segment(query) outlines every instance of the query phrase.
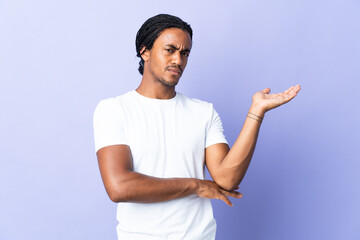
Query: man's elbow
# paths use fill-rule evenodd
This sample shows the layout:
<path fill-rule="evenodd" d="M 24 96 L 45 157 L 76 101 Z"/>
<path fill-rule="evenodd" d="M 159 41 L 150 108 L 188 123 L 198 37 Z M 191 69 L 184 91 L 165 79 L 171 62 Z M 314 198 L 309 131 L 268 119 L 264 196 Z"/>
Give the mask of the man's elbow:
<path fill-rule="evenodd" d="M 108 195 L 111 201 L 113 201 L 115 203 L 124 202 L 124 198 L 119 194 L 114 192 L 108 192 Z"/>
<path fill-rule="evenodd" d="M 216 181 L 215 182 L 216 184 L 223 189 L 230 192 L 234 190 L 237 186 L 237 185 L 232 184 L 228 182 Z"/>
<path fill-rule="evenodd" d="M 222 177 L 224 178 L 214 178 L 214 181 L 218 186 L 227 191 L 232 191 L 236 189 L 239 185 L 241 181 L 240 179 L 240 181 L 237 179 L 233 179 L 226 177 L 228 178 Z"/>
<path fill-rule="evenodd" d="M 128 202 L 130 198 L 130 197 L 127 190 L 126 191 L 126 186 L 117 186 L 119 187 L 115 187 L 107 189 L 106 190 L 108 195 L 111 201 L 116 202 L 114 203 L 124 202 Z"/>

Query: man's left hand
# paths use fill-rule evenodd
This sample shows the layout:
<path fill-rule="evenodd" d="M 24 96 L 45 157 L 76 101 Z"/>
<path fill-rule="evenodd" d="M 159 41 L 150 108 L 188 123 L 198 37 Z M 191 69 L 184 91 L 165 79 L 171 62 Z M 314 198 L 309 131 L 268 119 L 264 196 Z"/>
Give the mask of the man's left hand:
<path fill-rule="evenodd" d="M 294 98 L 300 90 L 301 89 L 300 85 L 296 85 L 291 87 L 285 91 L 281 93 L 273 94 L 269 94 L 271 90 L 269 89 L 271 88 L 266 88 L 263 90 L 258 92 L 253 95 L 253 105 L 254 105 L 266 112 L 277 107 L 282 105 L 288 102 Z"/>

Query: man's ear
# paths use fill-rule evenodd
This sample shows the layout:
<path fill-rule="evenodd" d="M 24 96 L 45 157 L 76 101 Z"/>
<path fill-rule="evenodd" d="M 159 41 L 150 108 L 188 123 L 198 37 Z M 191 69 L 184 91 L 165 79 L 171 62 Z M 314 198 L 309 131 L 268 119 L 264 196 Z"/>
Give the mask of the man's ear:
<path fill-rule="evenodd" d="M 142 59 L 146 62 L 148 61 L 149 57 L 149 50 L 144 46 L 143 46 L 140 52 L 141 54 Z"/>

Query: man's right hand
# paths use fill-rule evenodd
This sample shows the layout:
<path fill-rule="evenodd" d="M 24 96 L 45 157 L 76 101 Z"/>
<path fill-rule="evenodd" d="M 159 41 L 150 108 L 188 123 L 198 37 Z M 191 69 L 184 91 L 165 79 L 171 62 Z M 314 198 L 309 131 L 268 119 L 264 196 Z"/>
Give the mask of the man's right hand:
<path fill-rule="evenodd" d="M 240 198 L 244 195 L 234 190 L 238 189 L 238 187 L 231 191 L 228 191 L 221 188 L 213 181 L 206 180 L 202 180 L 198 179 L 197 182 L 196 193 L 198 196 L 210 199 L 219 199 L 225 202 L 228 206 L 233 206 L 232 202 L 230 201 L 228 197 Z"/>

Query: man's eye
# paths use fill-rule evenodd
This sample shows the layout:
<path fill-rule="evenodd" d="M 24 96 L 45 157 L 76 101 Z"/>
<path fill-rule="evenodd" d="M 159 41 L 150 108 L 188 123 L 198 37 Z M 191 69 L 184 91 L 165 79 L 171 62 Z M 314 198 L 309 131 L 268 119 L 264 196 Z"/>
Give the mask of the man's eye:
<path fill-rule="evenodd" d="M 190 54 L 186 52 L 182 54 L 185 56 L 188 57 L 189 55 Z"/>
<path fill-rule="evenodd" d="M 172 53 L 174 51 L 171 49 L 164 49 L 167 51 Z"/>

